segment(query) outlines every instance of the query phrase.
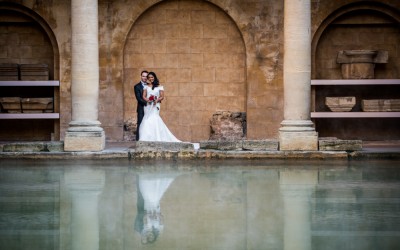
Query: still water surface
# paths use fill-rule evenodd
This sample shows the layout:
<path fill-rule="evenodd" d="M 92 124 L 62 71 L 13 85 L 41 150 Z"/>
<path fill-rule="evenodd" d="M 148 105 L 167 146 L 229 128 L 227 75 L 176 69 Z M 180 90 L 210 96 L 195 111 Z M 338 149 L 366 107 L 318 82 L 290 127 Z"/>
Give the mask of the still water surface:
<path fill-rule="evenodd" d="M 400 249 L 400 161 L 340 162 L 308 162 L 234 161 L 127 161 L 114 160 L 92 161 L 38 161 L 0 160 L 0 249 L 83 249 L 110 249 L 114 250 L 137 249 L 189 250 L 206 249 L 224 250 L 269 249 L 344 249 Z"/>

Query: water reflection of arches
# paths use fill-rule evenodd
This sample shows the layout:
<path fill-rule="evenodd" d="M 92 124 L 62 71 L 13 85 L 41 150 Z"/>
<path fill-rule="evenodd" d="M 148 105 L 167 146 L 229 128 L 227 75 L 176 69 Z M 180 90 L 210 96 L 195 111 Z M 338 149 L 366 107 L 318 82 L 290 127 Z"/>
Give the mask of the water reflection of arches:
<path fill-rule="evenodd" d="M 179 174 L 170 173 L 166 174 L 160 173 L 145 173 L 137 175 L 137 187 L 138 196 L 137 207 L 137 214 L 134 226 L 135 230 L 141 234 L 141 240 L 143 244 L 147 244 L 155 242 L 164 228 L 163 217 L 160 205 L 161 200 L 164 194 L 170 185 Z"/>

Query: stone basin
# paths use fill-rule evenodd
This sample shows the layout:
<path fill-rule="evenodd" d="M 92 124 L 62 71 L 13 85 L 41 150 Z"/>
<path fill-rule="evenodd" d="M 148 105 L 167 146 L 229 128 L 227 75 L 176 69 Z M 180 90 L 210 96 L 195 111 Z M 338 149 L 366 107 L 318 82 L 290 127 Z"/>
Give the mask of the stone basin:
<path fill-rule="evenodd" d="M 0 99 L 0 103 L 2 107 L 3 111 L 4 111 L 7 113 L 21 113 L 21 104 L 20 102 L 21 98 L 19 97 L 1 97 Z"/>
<path fill-rule="evenodd" d="M 333 112 L 348 112 L 352 110 L 356 103 L 356 98 L 352 96 L 347 96 L 349 97 L 325 97 L 325 105 Z"/>
<path fill-rule="evenodd" d="M 53 108 L 53 98 L 22 98 L 21 101 L 22 109 L 24 113 L 37 113 L 48 112 L 52 112 Z"/>

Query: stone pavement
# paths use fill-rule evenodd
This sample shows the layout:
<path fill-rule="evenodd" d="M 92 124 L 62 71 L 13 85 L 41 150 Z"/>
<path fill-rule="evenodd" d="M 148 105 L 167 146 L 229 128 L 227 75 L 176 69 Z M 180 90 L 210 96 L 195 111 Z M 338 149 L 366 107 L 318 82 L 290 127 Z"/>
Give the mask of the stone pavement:
<path fill-rule="evenodd" d="M 346 147 L 354 147 L 354 141 L 347 145 L 343 150 L 338 142 L 335 146 L 325 144 L 324 150 L 316 151 L 279 151 L 277 142 L 266 140 L 261 141 L 243 141 L 217 142 L 213 141 L 201 142 L 200 144 L 186 143 L 146 142 L 107 142 L 105 150 L 98 152 L 63 152 L 63 142 L 0 142 L 0 159 L 89 159 L 112 159 L 123 158 L 131 160 L 140 159 L 250 159 L 288 159 L 295 160 L 293 159 L 346 160 L 359 159 L 363 160 L 367 159 L 393 159 L 400 160 L 400 141 L 363 142 L 361 147 L 356 150 L 347 150 Z"/>

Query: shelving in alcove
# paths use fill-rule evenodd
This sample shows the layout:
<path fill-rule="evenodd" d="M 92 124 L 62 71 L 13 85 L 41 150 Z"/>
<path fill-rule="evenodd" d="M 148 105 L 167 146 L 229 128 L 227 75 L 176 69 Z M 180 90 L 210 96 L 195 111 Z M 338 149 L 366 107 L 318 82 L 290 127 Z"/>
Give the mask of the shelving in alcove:
<path fill-rule="evenodd" d="M 12 96 L 27 97 L 52 97 L 54 104 L 57 99 L 56 93 L 59 86 L 59 81 L 52 80 L 50 81 L 0 81 L 0 87 L 2 87 L 1 96 L 4 97 Z M 52 113 L 0 113 L 0 119 L 59 119 L 59 114 L 57 111 Z"/>
<path fill-rule="evenodd" d="M 400 99 L 400 79 L 372 79 L 332 80 L 323 79 L 325 80 L 311 80 L 312 90 L 312 107 L 311 118 L 400 118 L 400 112 L 362 112 L 360 105 L 362 99 Z M 324 103 L 324 98 L 327 96 L 356 96 L 357 103 L 352 112 L 330 112 Z"/>

